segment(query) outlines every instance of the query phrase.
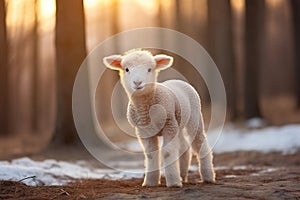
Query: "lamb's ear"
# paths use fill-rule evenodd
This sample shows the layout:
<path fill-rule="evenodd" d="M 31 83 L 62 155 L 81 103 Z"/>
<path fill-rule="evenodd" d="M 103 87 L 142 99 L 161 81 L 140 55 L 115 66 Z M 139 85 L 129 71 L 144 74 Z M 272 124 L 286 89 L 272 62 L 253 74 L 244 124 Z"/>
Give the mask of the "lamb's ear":
<path fill-rule="evenodd" d="M 158 54 L 160 55 L 156 55 L 155 54 L 154 59 L 156 63 L 156 67 L 155 68 L 160 71 L 161 70 L 167 69 L 169 67 L 173 64 L 173 57 L 162 54 Z"/>
<path fill-rule="evenodd" d="M 122 56 L 120 55 L 110 55 L 112 56 L 108 56 L 103 58 L 103 62 L 106 66 L 107 67 L 114 70 L 122 70 L 121 62 L 122 60 Z"/>

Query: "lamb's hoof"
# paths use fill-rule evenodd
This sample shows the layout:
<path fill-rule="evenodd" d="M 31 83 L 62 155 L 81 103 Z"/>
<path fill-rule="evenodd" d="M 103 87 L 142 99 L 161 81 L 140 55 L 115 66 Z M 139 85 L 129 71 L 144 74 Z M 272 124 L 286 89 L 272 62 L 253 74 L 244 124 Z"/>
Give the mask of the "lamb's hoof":
<path fill-rule="evenodd" d="M 187 177 L 182 177 L 182 182 L 184 183 L 188 183 L 188 177 L 186 176 Z"/>
<path fill-rule="evenodd" d="M 182 187 L 182 183 L 180 181 L 179 183 L 169 184 L 167 184 L 167 187 L 174 188 L 181 188 Z"/>
<path fill-rule="evenodd" d="M 148 182 L 144 182 L 142 185 L 142 187 L 152 187 L 159 186 L 160 183 Z"/>
<path fill-rule="evenodd" d="M 211 184 L 215 183 L 215 173 L 210 171 L 206 173 L 202 173 L 202 180 L 203 180 L 202 182 L 204 183 Z"/>
<path fill-rule="evenodd" d="M 214 180 L 203 180 L 202 183 L 207 184 L 215 184 L 217 182 Z"/>

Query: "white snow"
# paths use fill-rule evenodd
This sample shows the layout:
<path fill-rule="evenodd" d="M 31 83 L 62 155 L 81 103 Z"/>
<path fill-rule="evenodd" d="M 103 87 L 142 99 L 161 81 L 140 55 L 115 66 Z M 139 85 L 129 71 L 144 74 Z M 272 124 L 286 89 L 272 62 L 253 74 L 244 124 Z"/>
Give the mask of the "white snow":
<path fill-rule="evenodd" d="M 278 127 L 269 127 L 261 129 L 238 129 L 231 125 L 227 125 L 223 130 L 220 135 L 216 132 L 212 132 L 207 135 L 208 140 L 210 144 L 213 149 L 214 153 L 218 154 L 219 153 L 239 151 L 260 151 L 265 153 L 269 152 L 273 152 L 292 153 L 300 148 L 300 125 L 289 125 Z M 130 151 L 142 151 L 141 147 L 138 142 L 134 140 L 121 145 L 122 147 Z"/>
<path fill-rule="evenodd" d="M 261 118 L 250 118 L 252 119 L 248 119 L 246 122 L 247 127 L 250 128 L 260 128 L 266 126 L 266 124 L 267 124 L 265 120 Z"/>
<path fill-rule="evenodd" d="M 8 180 L 21 181 L 28 185 L 63 185 L 73 180 L 88 179 L 122 179 L 139 178 L 143 177 L 142 161 L 115 162 L 115 166 L 121 167 L 120 166 L 127 170 L 121 171 L 117 171 L 113 169 L 101 169 L 93 168 L 83 161 L 78 161 L 74 163 L 58 161 L 51 159 L 45 160 L 41 162 L 32 160 L 26 157 L 24 158 L 17 159 L 10 161 L 0 161 L 0 180 Z M 286 153 L 292 153 L 300 148 L 300 125 L 286 125 L 288 126 L 276 127 L 270 127 L 262 129 L 255 129 L 249 130 L 241 129 L 237 129 L 232 126 L 226 126 L 219 138 L 219 134 L 212 132 L 207 136 L 215 154 L 226 152 L 239 151 L 250 151 L 272 152 L 274 151 Z M 137 141 L 122 144 L 122 146 L 128 150 L 139 151 L 143 151 Z M 243 170 L 248 168 L 248 166 L 235 166 L 232 170 Z M 277 169 L 263 169 L 260 173 L 268 173 Z M 197 166 L 191 166 L 190 171 L 197 171 Z M 227 167 L 220 166 L 215 169 L 218 170 L 227 169 Z"/>
<path fill-rule="evenodd" d="M 25 157 L 18 159 L 12 160 L 11 162 L 5 161 L 0 161 L 0 180 L 6 180 L 21 181 L 26 184 L 35 186 L 38 185 L 63 185 L 73 180 L 77 179 L 111 179 L 113 180 L 118 179 L 122 179 L 139 178 L 143 176 L 143 171 L 132 170 L 132 173 L 128 172 L 131 170 L 126 170 L 127 172 L 118 171 L 111 169 L 97 169 L 85 166 L 83 161 L 79 161 L 75 163 L 71 163 L 62 161 L 50 160 L 45 160 L 41 162 L 32 160 L 29 158 Z"/>
<path fill-rule="evenodd" d="M 230 126 L 225 127 L 220 137 L 218 139 L 218 133 L 211 133 L 208 137 L 209 142 L 213 148 L 214 153 L 220 153 L 238 151 L 258 151 L 266 153 L 269 152 L 273 152 L 292 153 L 300 148 L 300 125 L 285 125 L 287 126 L 275 127 L 271 127 L 260 129 L 253 129 L 249 130 L 241 129 L 237 129 Z"/>

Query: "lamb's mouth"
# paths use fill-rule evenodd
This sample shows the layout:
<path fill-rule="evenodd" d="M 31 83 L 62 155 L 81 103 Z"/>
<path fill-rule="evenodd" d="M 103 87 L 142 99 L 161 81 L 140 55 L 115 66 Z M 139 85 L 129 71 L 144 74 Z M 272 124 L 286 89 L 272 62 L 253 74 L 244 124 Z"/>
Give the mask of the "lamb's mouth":
<path fill-rule="evenodd" d="M 143 86 L 138 86 L 140 87 L 136 87 L 135 90 L 141 90 L 145 87 Z"/>

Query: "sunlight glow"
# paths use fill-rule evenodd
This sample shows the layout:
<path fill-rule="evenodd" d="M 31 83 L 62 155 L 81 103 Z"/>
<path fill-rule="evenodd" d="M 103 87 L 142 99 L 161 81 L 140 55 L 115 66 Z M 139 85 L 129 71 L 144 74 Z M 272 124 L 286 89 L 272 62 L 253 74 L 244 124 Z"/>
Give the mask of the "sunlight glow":
<path fill-rule="evenodd" d="M 39 30 L 42 32 L 47 32 L 53 30 L 55 27 L 55 19 L 56 5 L 55 0 L 41 0 L 37 1 L 39 2 Z"/>
<path fill-rule="evenodd" d="M 92 8 L 97 6 L 101 3 L 100 2 L 99 0 L 84 0 L 84 7 L 87 8 Z"/>
<path fill-rule="evenodd" d="M 30 28 L 34 23 L 34 1 L 22 0 L 5 0 L 8 6 L 7 17 L 7 23 L 8 27 L 13 28 L 18 27 L 22 27 Z M 45 32 L 53 30 L 55 27 L 56 0 L 37 0 L 38 24 L 39 31 Z M 120 13 L 126 15 L 127 8 L 132 8 L 136 5 L 140 13 L 144 13 L 153 17 L 157 16 L 158 10 L 158 0 L 117 0 L 120 7 Z M 98 13 L 100 9 L 107 8 L 113 4 L 111 0 L 84 0 L 84 4 L 85 12 L 96 12 Z M 165 0 L 164 4 L 170 1 Z M 104 13 L 105 11 L 100 10 Z"/>
<path fill-rule="evenodd" d="M 14 27 L 21 24 L 22 20 L 21 22 L 19 15 L 21 14 L 25 11 L 20 8 L 20 3 L 19 3 L 16 1 L 7 1 L 6 4 L 7 5 L 6 22 L 8 27 Z"/>
<path fill-rule="evenodd" d="M 231 0 L 230 2 L 233 9 L 238 13 L 243 13 L 243 12 L 245 8 L 245 1 L 243 0 Z"/>
<path fill-rule="evenodd" d="M 53 16 L 55 13 L 56 9 L 56 5 L 55 0 L 40 0 L 39 2 L 40 6 L 39 4 L 40 10 L 40 16 L 42 19 L 49 18 L 53 17 Z"/>
<path fill-rule="evenodd" d="M 140 6 L 144 8 L 146 13 L 151 14 L 156 14 L 158 10 L 157 3 L 157 1 L 153 0 L 136 0 L 137 3 L 141 5 Z"/>

